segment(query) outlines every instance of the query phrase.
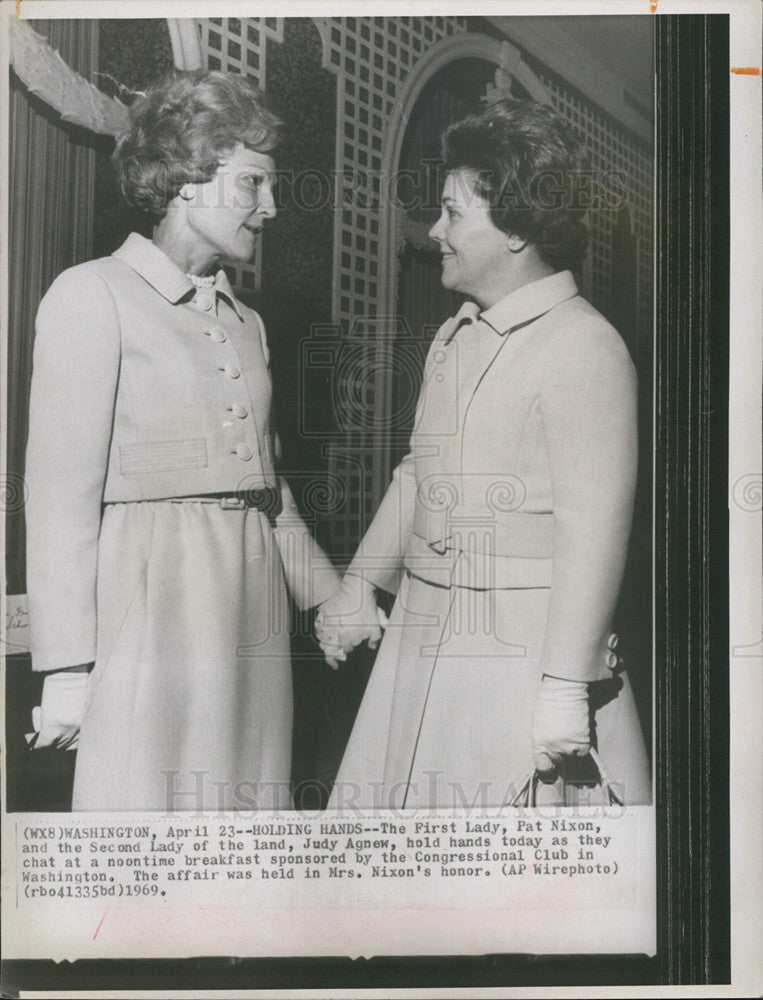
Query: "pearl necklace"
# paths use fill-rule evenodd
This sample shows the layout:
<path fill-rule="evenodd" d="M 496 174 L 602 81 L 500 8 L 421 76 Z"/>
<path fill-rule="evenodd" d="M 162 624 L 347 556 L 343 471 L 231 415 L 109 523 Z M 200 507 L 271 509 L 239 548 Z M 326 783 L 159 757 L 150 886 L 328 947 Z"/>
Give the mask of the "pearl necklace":
<path fill-rule="evenodd" d="M 199 289 L 211 289 L 214 285 L 215 279 L 215 275 L 207 275 L 201 276 L 190 273 L 186 275 L 195 287 Z"/>

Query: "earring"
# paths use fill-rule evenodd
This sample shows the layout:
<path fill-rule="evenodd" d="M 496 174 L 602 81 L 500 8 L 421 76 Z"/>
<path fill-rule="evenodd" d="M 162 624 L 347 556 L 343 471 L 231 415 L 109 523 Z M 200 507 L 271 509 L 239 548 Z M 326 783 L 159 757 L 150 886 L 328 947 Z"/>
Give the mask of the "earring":
<path fill-rule="evenodd" d="M 193 186 L 189 183 L 185 183 L 180 189 L 178 193 L 182 199 L 188 201 L 192 199 L 194 195 Z"/>

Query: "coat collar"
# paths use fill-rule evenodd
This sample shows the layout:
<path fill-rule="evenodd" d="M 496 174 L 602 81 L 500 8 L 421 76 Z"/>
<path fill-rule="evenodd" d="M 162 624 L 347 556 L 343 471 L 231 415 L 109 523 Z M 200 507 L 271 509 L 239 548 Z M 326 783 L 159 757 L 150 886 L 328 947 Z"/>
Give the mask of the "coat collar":
<path fill-rule="evenodd" d="M 114 251 L 113 256 L 123 261 L 148 282 L 156 291 L 174 305 L 196 293 L 196 288 L 190 280 L 170 258 L 151 241 L 133 231 L 121 247 Z M 225 271 L 221 268 L 215 275 L 214 289 L 228 300 L 240 319 L 243 320 L 241 308 L 236 299 Z"/>
<path fill-rule="evenodd" d="M 454 317 L 448 339 L 451 339 L 463 324 L 481 320 L 500 336 L 541 316 L 556 306 L 578 294 L 578 290 L 571 271 L 562 271 L 522 286 L 482 313 L 477 304 L 470 301 L 464 303 Z"/>
<path fill-rule="evenodd" d="M 572 273 L 566 269 L 520 287 L 490 308 L 480 314 L 480 319 L 502 335 L 541 316 L 556 306 L 578 294 L 578 290 Z"/>

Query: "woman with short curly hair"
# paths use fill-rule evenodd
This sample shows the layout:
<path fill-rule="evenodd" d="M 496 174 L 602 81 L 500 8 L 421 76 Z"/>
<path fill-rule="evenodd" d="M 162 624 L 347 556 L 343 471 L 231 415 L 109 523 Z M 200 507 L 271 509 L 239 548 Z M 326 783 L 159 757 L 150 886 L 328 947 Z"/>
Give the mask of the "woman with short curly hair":
<path fill-rule="evenodd" d="M 571 270 L 580 266 L 588 238 L 583 218 L 592 194 L 584 147 L 554 110 L 538 104 L 501 102 L 452 126 L 444 136 L 445 177 L 440 218 L 429 233 L 441 250 L 442 284 L 468 299 L 437 333 L 429 352 L 409 455 L 402 461 L 337 595 L 324 604 L 318 617 L 318 634 L 330 661 L 364 639 L 364 633 L 347 615 L 364 606 L 367 624 L 374 621 L 374 587 L 399 592 L 335 785 L 332 804 L 407 807 L 497 806 L 511 803 L 529 775 L 539 775 L 538 794 L 545 803 L 564 803 L 563 779 L 576 773 L 588 781 L 596 772 L 588 753 L 594 747 L 628 804 L 648 802 L 650 793 L 646 753 L 633 697 L 611 626 L 627 552 L 636 478 L 636 378 L 626 346 L 611 325 L 580 296 Z"/>
<path fill-rule="evenodd" d="M 262 94 L 247 77 L 212 72 L 204 75 L 194 74 L 170 78 L 153 88 L 131 108 L 131 126 L 117 141 L 113 161 L 122 190 L 129 203 L 143 210 L 157 220 L 165 216 L 169 204 L 185 184 L 211 181 L 219 166 L 220 159 L 239 143 L 265 154 L 278 144 L 281 124 L 265 105 Z"/>
<path fill-rule="evenodd" d="M 36 746 L 69 745 L 79 738 L 72 807 L 84 810 L 143 810 L 272 808 L 289 807 L 292 705 L 287 586 L 302 608 L 327 598 L 337 583 L 330 562 L 313 541 L 276 466 L 267 342 L 260 317 L 236 298 L 221 263 L 250 261 L 264 223 L 275 215 L 273 149 L 280 127 L 251 80 L 219 73 L 195 73 L 166 80 L 131 107 L 131 125 L 117 143 L 114 160 L 127 200 L 152 215 L 152 240 L 133 233 L 111 256 L 72 267 L 57 278 L 41 303 L 37 319 L 27 458 L 28 585 L 33 667 L 45 673 Z"/>

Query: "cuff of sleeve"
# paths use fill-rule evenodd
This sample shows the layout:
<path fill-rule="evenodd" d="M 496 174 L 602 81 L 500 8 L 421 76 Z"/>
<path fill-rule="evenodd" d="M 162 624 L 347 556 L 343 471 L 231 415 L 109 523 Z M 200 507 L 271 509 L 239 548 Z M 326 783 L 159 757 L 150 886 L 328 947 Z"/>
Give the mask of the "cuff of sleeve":
<path fill-rule="evenodd" d="M 372 586 L 385 591 L 393 595 L 397 594 L 402 580 L 403 570 L 396 561 L 388 566 L 380 565 L 378 561 L 371 567 L 363 567 L 360 561 L 356 559 L 352 562 L 347 570 L 346 575 L 356 576 Z"/>
<path fill-rule="evenodd" d="M 88 646 L 71 647 L 61 644 L 54 646 L 36 641 L 33 634 L 30 645 L 31 649 L 32 671 L 49 673 L 68 669 L 76 665 L 89 664 L 95 662 L 95 644 Z"/>
<path fill-rule="evenodd" d="M 314 568 L 312 575 L 312 586 L 301 594 L 294 594 L 294 598 L 300 610 L 307 610 L 323 603 L 334 593 L 340 584 L 341 579 L 338 573 L 331 565 Z"/>
<path fill-rule="evenodd" d="M 562 680 L 590 683 L 610 678 L 620 665 L 620 661 L 616 651 L 619 640 L 615 633 L 608 631 L 596 642 L 576 645 L 570 644 L 568 648 L 552 650 L 547 647 L 544 651 L 540 663 L 541 674 Z"/>

